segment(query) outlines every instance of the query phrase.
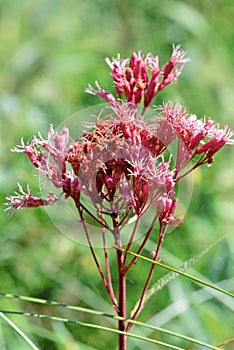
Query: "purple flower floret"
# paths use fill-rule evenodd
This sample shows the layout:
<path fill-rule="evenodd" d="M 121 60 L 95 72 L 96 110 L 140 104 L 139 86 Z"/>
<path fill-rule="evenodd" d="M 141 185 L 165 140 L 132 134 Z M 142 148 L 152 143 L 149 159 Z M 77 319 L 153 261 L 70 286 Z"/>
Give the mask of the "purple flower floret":
<path fill-rule="evenodd" d="M 6 197 L 6 199 L 12 204 L 4 210 L 8 211 L 11 209 L 11 205 L 14 209 L 29 208 L 33 208 L 41 206 L 52 205 L 53 205 L 58 198 L 52 193 L 49 193 L 47 198 L 46 200 L 42 200 L 41 198 L 33 196 L 30 192 L 31 190 L 28 184 L 27 187 L 27 191 L 25 192 L 22 187 L 19 183 L 17 183 L 19 190 L 19 192 L 14 191 L 15 195 Z"/>

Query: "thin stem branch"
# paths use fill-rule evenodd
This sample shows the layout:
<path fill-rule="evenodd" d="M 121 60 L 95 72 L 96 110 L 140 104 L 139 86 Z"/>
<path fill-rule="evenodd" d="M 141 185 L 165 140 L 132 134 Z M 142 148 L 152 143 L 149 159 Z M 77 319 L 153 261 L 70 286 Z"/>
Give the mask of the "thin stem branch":
<path fill-rule="evenodd" d="M 143 241 L 137 251 L 138 256 L 142 251 L 154 227 L 155 223 L 158 218 L 158 214 L 156 213 L 150 226 L 146 233 Z M 127 264 L 124 268 L 125 275 L 127 273 L 130 268 L 134 265 L 138 257 L 134 256 L 128 265 Z M 126 252 L 125 254 L 127 254 Z"/>
<path fill-rule="evenodd" d="M 198 167 L 202 165 L 207 163 L 207 159 L 206 155 L 203 155 L 199 160 L 199 161 L 183 174 L 177 178 L 177 181 L 181 180 L 183 178 L 193 171 Z"/>
<path fill-rule="evenodd" d="M 128 218 L 130 213 L 131 213 L 131 209 L 128 208 L 128 209 L 121 221 L 120 221 L 118 226 L 121 227 L 125 222 Z"/>
<path fill-rule="evenodd" d="M 113 295 L 110 289 L 103 272 L 101 267 L 97 258 L 94 250 L 92 244 L 87 227 L 83 216 L 83 212 L 79 205 L 77 204 L 76 204 L 81 220 L 84 230 L 86 237 L 91 253 L 100 275 L 105 288 L 112 302 L 113 308 L 116 310 L 118 310 L 118 306 L 116 303 L 116 301 L 114 297 L 113 299 Z"/>
<path fill-rule="evenodd" d="M 117 255 L 118 269 L 118 295 L 119 307 L 118 316 L 121 317 L 126 318 L 126 276 L 124 272 L 123 271 L 123 254 L 121 250 L 116 250 Z M 126 350 L 126 342 L 127 338 L 125 334 L 119 334 L 119 350 Z M 125 330 L 125 320 L 122 319 L 118 321 L 118 325 L 119 330 L 124 332 Z"/>
<path fill-rule="evenodd" d="M 117 256 L 118 274 L 118 316 L 122 318 L 118 320 L 118 329 L 123 332 L 125 332 L 126 316 L 126 274 L 125 274 L 123 269 L 124 263 L 124 257 L 123 252 L 119 249 L 117 249 L 116 252 Z M 122 244 L 120 238 L 120 229 L 118 225 L 118 220 L 117 218 L 113 219 L 114 235 L 115 237 L 119 237 L 118 242 L 118 248 L 122 248 Z M 127 339 L 126 334 L 119 334 L 119 350 L 126 350 L 126 341 Z"/>
<path fill-rule="evenodd" d="M 114 300 L 113 306 L 116 312 L 118 313 L 117 301 L 114 293 L 112 281 L 110 267 L 108 255 L 106 244 L 105 233 L 105 229 L 103 226 L 102 228 L 103 246 L 105 263 L 106 273 L 108 285 L 109 287 L 110 297 L 113 303 Z"/>
<path fill-rule="evenodd" d="M 143 289 L 142 292 L 139 302 L 138 306 L 134 313 L 131 317 L 130 319 L 134 321 L 141 311 L 143 307 L 143 304 L 144 298 L 151 280 L 156 264 L 152 264 Z M 164 237 L 167 227 L 167 225 L 166 224 L 163 228 L 160 224 L 159 234 L 159 238 L 158 242 L 154 256 L 153 260 L 156 261 L 158 258 L 159 253 L 161 248 Z M 127 328 L 126 326 L 126 331 L 128 331 L 131 329 L 132 325 L 132 323 L 128 323 Z"/>
<path fill-rule="evenodd" d="M 131 235 L 127 246 L 126 248 L 126 252 L 127 251 L 129 251 L 132 244 L 133 240 L 138 228 L 140 222 L 140 218 L 141 217 L 137 216 L 137 220 L 136 221 Z M 124 259 L 123 264 L 125 265 L 128 253 L 127 255 L 127 252 L 124 255 Z"/>
<path fill-rule="evenodd" d="M 100 220 L 93 214 L 81 203 L 80 202 L 80 207 L 91 217 L 98 223 L 102 226 L 100 227 L 106 227 L 104 228 L 109 229 L 108 224 L 107 226 L 106 222 L 103 222 Z M 79 209 L 78 210 L 79 212 Z"/>

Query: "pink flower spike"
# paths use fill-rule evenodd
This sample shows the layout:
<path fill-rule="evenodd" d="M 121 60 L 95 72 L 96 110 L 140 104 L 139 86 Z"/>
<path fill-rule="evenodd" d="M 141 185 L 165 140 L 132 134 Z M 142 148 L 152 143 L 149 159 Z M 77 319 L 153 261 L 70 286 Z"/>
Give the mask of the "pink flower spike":
<path fill-rule="evenodd" d="M 141 71 L 141 67 L 143 63 L 142 58 L 140 56 L 140 54 L 135 64 L 134 71 L 133 69 L 134 75 L 134 79 L 137 81 L 139 79 Z"/>
<path fill-rule="evenodd" d="M 65 126 L 63 126 L 62 130 L 59 132 L 55 132 L 53 128 L 53 125 L 51 124 L 49 129 L 48 136 L 48 142 L 50 142 L 52 140 L 54 143 L 54 148 L 61 153 L 65 155 L 67 151 L 67 147 L 69 140 L 69 129 Z"/>
<path fill-rule="evenodd" d="M 176 209 L 178 203 L 178 199 L 176 198 L 170 198 L 170 194 L 167 199 L 166 197 L 165 204 L 164 208 L 160 216 L 159 220 L 161 224 L 162 225 L 166 225 L 170 223 L 171 222 L 173 223 L 175 219 L 174 217 L 174 213 Z M 181 221 L 182 223 L 182 220 Z"/>
<path fill-rule="evenodd" d="M 124 87 L 126 76 L 125 78 L 126 71 L 126 67 L 129 62 L 129 59 L 122 59 L 120 58 L 120 54 L 118 54 L 116 59 L 112 58 L 112 61 L 108 58 L 105 59 L 106 63 L 108 64 L 111 69 L 111 73 L 110 74 L 113 78 L 114 79 L 114 83 L 116 90 L 117 93 L 118 95 L 120 99 L 124 90 L 123 85 Z"/>
<path fill-rule="evenodd" d="M 158 81 L 160 74 L 160 70 L 158 69 L 154 69 L 152 73 L 152 76 L 150 82 L 146 91 L 145 92 L 144 106 L 147 107 L 149 107 L 153 100 L 155 98 L 158 91 L 157 92 L 157 87 Z"/>
<path fill-rule="evenodd" d="M 49 162 L 49 158 L 52 157 L 56 164 L 57 164 L 60 171 L 62 173 L 66 171 L 65 163 L 66 155 L 67 157 L 69 138 L 69 130 L 64 125 L 61 131 L 57 132 L 54 131 L 53 126 L 51 123 L 48 134 L 48 140 L 43 140 L 42 136 L 39 134 L 41 140 L 37 140 L 35 137 L 35 142 L 41 143 L 41 144 L 45 151 L 47 151 L 50 157 L 47 157 L 44 151 L 44 159 L 42 158 L 41 164 L 40 171 L 44 172 L 45 169 L 48 168 Z"/>
<path fill-rule="evenodd" d="M 173 52 L 169 62 L 164 66 L 164 79 L 166 79 L 171 72 L 174 67 L 178 66 L 179 63 L 182 63 L 181 68 L 180 66 L 179 70 L 180 72 L 183 68 L 185 63 L 189 62 L 191 60 L 183 57 L 188 53 L 186 51 L 182 50 L 181 49 L 181 45 L 177 45 L 176 47 L 173 43 Z"/>
<path fill-rule="evenodd" d="M 24 192 L 23 188 L 22 187 L 18 182 L 17 184 L 19 189 L 19 193 L 15 191 L 16 196 L 10 196 L 5 198 L 10 202 L 4 204 L 9 206 L 3 211 L 8 212 L 11 210 L 9 209 L 14 209 L 18 210 L 22 208 L 34 208 L 36 207 L 49 205 L 53 205 L 58 199 L 54 194 L 50 193 L 49 192 L 47 200 L 44 200 L 38 197 L 33 196 L 30 192 L 31 190 L 28 184 L 27 187 L 27 192 Z"/>
<path fill-rule="evenodd" d="M 148 82 L 148 76 L 147 67 L 146 65 L 142 65 L 141 70 L 141 78 L 143 82 L 146 86 L 147 88 Z"/>
<path fill-rule="evenodd" d="M 115 105 L 117 102 L 114 96 L 110 93 L 102 89 L 99 85 L 97 81 L 95 83 L 98 90 L 96 90 L 89 84 L 85 91 L 86 92 L 90 94 L 95 95 L 103 99 L 109 103 L 112 103 L 110 104 Z"/>
<path fill-rule="evenodd" d="M 211 164 L 213 161 L 213 155 L 226 144 L 234 144 L 234 139 L 233 141 L 232 137 L 234 133 L 227 125 L 222 129 L 218 129 L 219 125 L 218 124 L 216 129 L 211 136 L 210 140 L 205 143 L 201 146 L 197 148 L 196 152 L 197 154 L 206 153 L 208 161 Z"/>
<path fill-rule="evenodd" d="M 135 67 L 137 60 L 137 54 L 134 52 L 133 52 L 130 60 L 129 67 L 133 70 Z"/>
<path fill-rule="evenodd" d="M 26 147 L 22 136 L 21 140 L 21 144 L 16 146 L 12 148 L 11 147 L 11 152 L 22 153 L 26 152 L 25 151 L 25 147 Z"/>
<path fill-rule="evenodd" d="M 175 46 L 173 43 L 173 50 L 172 55 L 169 61 L 163 68 L 163 79 L 159 87 L 159 91 L 163 89 L 174 80 L 179 76 L 184 67 L 185 63 L 189 62 L 191 60 L 183 57 L 185 56 L 187 52 L 183 50 L 181 50 L 181 46 L 179 45 Z M 180 66 L 179 68 L 179 64 L 181 64 Z"/>
<path fill-rule="evenodd" d="M 181 49 L 181 45 L 177 45 L 173 44 L 173 52 L 171 57 L 171 61 L 175 63 L 174 64 L 182 63 L 186 63 L 190 61 L 190 59 L 188 58 L 184 58 L 187 53 L 187 51 Z"/>
<path fill-rule="evenodd" d="M 145 63 L 146 65 L 150 71 L 158 70 L 159 68 L 159 58 L 158 56 L 154 56 L 150 53 L 148 53 L 145 58 Z"/>
<path fill-rule="evenodd" d="M 32 163 L 36 168 L 39 168 L 41 163 L 42 155 L 43 157 L 42 153 L 37 150 L 35 146 L 35 142 L 33 141 L 31 144 L 25 145 L 23 138 L 21 140 L 21 145 L 19 145 L 11 149 L 12 152 L 23 153 L 25 153 L 28 157 Z"/>

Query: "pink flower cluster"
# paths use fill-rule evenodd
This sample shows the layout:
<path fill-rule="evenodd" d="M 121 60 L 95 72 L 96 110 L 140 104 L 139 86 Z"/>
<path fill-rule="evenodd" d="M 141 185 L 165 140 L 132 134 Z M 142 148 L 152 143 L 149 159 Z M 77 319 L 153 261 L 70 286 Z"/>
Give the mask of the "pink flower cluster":
<path fill-rule="evenodd" d="M 186 165 L 187 165 L 190 160 L 199 155 L 201 157 L 196 162 L 193 169 L 203 164 L 212 164 L 214 160 L 213 157 L 216 152 L 226 144 L 233 144 L 234 142 L 232 138 L 233 132 L 227 125 L 221 129 L 219 124 L 215 124 L 213 120 L 204 118 L 200 119 L 194 114 L 189 115 L 183 107 L 178 103 L 173 103 L 169 101 L 162 106 L 158 107 L 158 111 L 162 111 L 162 118 L 160 121 L 161 126 L 158 128 L 161 140 L 166 144 L 169 144 L 174 138 L 178 138 L 179 143 L 176 166 L 177 176 Z M 156 116 L 155 121 L 156 122 L 158 118 Z M 167 132 L 164 131 L 166 127 Z"/>
<path fill-rule="evenodd" d="M 175 196 L 175 184 L 190 171 L 203 164 L 211 164 L 215 153 L 226 144 L 233 144 L 232 136 L 233 132 L 226 126 L 222 129 L 210 119 L 199 119 L 194 115 L 189 115 L 179 103 L 168 102 L 156 109 L 155 116 L 148 123 L 144 118 L 145 112 L 159 92 L 178 77 L 188 59 L 184 57 L 186 53 L 176 46 L 168 63 L 160 67 L 158 58 L 148 54 L 144 57 L 141 53 L 133 53 L 130 60 L 117 58 L 107 62 L 110 67 L 118 99 L 108 92 L 103 90 L 96 82 L 97 91 L 90 86 L 85 90 L 102 98 L 109 103 L 109 114 L 103 118 L 98 116 L 96 121 L 76 142 L 69 137 L 69 130 L 64 126 L 61 131 L 56 132 L 51 125 L 46 141 L 40 134 L 32 139 L 31 143 L 25 145 L 22 139 L 21 146 L 13 149 L 14 152 L 24 152 L 38 171 L 46 176 L 52 184 L 68 197 L 73 199 L 79 212 L 84 211 L 105 227 L 112 229 L 117 227 L 121 228 L 128 220 L 132 212 L 140 218 L 154 204 L 161 227 L 181 221 L 176 219 L 174 215 L 178 200 Z M 8 197 L 10 208 L 35 207 L 42 205 L 51 205 L 60 198 L 49 192 L 47 200 L 43 200 L 32 195 L 28 186 L 26 194 L 19 184 L 20 194 Z M 170 157 L 165 160 L 164 152 L 176 137 L 178 141 L 178 149 L 174 168 Z M 96 214 L 91 213 L 82 201 L 81 194 L 87 196 L 91 201 Z M 183 171 L 193 157 L 196 163 L 189 170 Z M 112 218 L 113 227 L 109 227 L 108 220 L 105 220 L 105 215 Z M 143 110 L 137 107 L 143 99 Z"/>
<path fill-rule="evenodd" d="M 159 65 L 159 58 L 149 53 L 145 57 L 139 52 L 138 53 L 133 52 L 131 59 L 121 59 L 119 56 L 111 61 L 107 57 L 106 61 L 111 69 L 111 75 L 113 78 L 117 94 L 121 102 L 125 98 L 126 102 L 138 105 L 144 98 L 144 107 L 148 108 L 151 104 L 158 93 L 179 76 L 183 68 L 185 63 L 189 61 L 189 59 L 183 57 L 187 54 L 179 46 L 173 46 L 173 52 L 169 62 L 161 67 Z M 98 96 L 112 104 L 116 104 L 117 102 L 114 96 L 110 93 L 102 89 L 96 81 L 97 92 L 90 84 L 86 91 L 87 92 Z"/>

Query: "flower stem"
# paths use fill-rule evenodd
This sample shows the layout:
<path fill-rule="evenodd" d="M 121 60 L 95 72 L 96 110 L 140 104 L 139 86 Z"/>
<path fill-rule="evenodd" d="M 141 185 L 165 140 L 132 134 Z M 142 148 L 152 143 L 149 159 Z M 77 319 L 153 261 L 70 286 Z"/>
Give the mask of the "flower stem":
<path fill-rule="evenodd" d="M 123 271 L 123 267 L 124 257 L 122 251 L 117 249 L 116 251 L 117 255 L 118 269 L 118 301 L 119 305 L 118 316 L 125 318 L 126 318 L 126 276 L 124 272 Z M 126 350 L 126 342 L 127 338 L 125 334 L 119 334 L 119 350 Z M 119 320 L 118 327 L 119 331 L 125 331 L 125 321 L 123 320 Z"/>
<path fill-rule="evenodd" d="M 118 322 L 118 327 L 119 331 L 125 332 L 125 328 L 126 320 L 125 322 L 126 314 L 126 274 L 124 270 L 124 255 L 121 249 L 122 249 L 122 243 L 120 239 L 120 229 L 118 225 L 118 218 L 112 218 L 113 221 L 114 233 L 115 240 L 117 238 L 118 243 L 116 247 L 121 248 L 116 250 L 117 263 L 118 269 L 118 316 L 122 318 Z M 119 350 L 126 350 L 126 344 L 127 338 L 125 334 L 119 334 Z"/>
<path fill-rule="evenodd" d="M 105 233 L 105 228 L 103 227 L 102 226 L 103 244 L 104 256 L 105 260 L 105 264 L 107 279 L 108 284 L 109 288 L 109 294 L 111 299 L 113 303 L 113 306 L 116 312 L 118 312 L 117 302 L 115 296 L 113 288 L 111 274 L 108 255 L 106 244 Z"/>
<path fill-rule="evenodd" d="M 153 264 L 152 265 L 149 272 L 143 289 L 142 292 L 138 306 L 134 313 L 131 317 L 131 320 L 135 320 L 141 311 L 144 305 L 144 303 L 143 305 L 145 293 L 146 293 L 152 277 L 156 265 L 154 264 Z M 158 258 L 159 253 L 163 242 L 164 237 L 167 227 L 167 225 L 166 224 L 163 228 L 160 224 L 159 237 L 159 238 L 158 242 L 154 256 L 154 260 L 155 262 Z M 132 323 L 128 323 L 128 324 L 126 328 L 127 333 L 131 328 L 133 324 Z"/>
<path fill-rule="evenodd" d="M 141 254 L 142 250 L 143 250 L 146 243 L 154 227 L 156 221 L 158 217 L 158 216 L 157 212 L 154 217 L 150 226 L 145 234 L 145 236 L 140 246 L 137 251 L 137 254 Z M 128 265 L 125 265 L 124 270 L 125 274 L 127 273 L 130 268 L 134 265 L 137 259 L 136 255 L 129 263 Z M 127 248 L 126 250 L 125 257 L 124 261 L 126 262 L 126 258 L 128 253 L 127 252 Z"/>
<path fill-rule="evenodd" d="M 126 249 L 126 251 L 129 251 L 132 244 L 134 238 L 136 234 L 140 221 L 140 217 L 138 216 L 136 221 L 131 235 L 127 246 Z M 127 257 L 127 255 L 125 252 L 123 264 L 125 265 Z"/>
<path fill-rule="evenodd" d="M 104 286 L 112 302 L 113 308 L 116 310 L 118 310 L 118 306 L 117 306 L 113 291 L 111 290 L 109 285 L 107 282 L 100 264 L 95 253 L 89 234 L 86 224 L 86 223 L 83 216 L 83 212 L 79 205 L 76 205 L 77 208 L 79 213 L 84 230 L 89 247 L 91 253 L 94 261 L 95 263 L 102 280 Z"/>

